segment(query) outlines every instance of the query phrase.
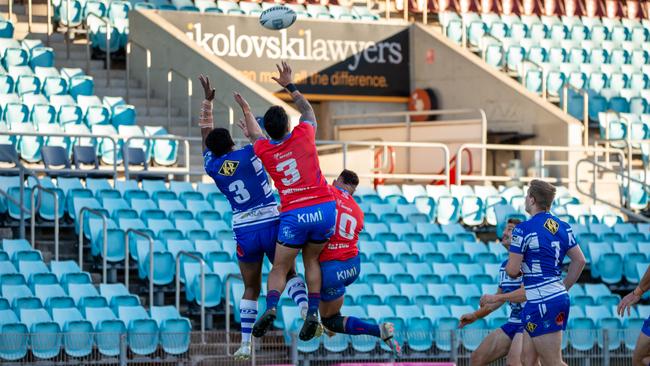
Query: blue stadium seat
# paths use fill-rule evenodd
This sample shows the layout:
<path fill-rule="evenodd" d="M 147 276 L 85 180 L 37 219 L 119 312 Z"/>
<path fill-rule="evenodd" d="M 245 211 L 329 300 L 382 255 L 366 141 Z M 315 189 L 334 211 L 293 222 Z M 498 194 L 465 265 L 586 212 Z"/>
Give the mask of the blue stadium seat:
<path fill-rule="evenodd" d="M 147 355 L 153 353 L 158 346 L 159 330 L 156 320 L 152 320 L 145 310 L 140 306 L 124 306 L 119 308 L 117 313 L 119 317 L 124 323 L 127 329 L 127 340 L 131 351 L 138 355 Z"/>
<path fill-rule="evenodd" d="M 595 344 L 596 338 L 595 323 L 591 318 L 585 317 L 574 317 L 569 320 L 569 329 L 568 336 L 571 346 L 578 351 L 584 351 L 591 350 Z"/>
<path fill-rule="evenodd" d="M 0 312 L 0 342 L 2 342 L 3 347 L 0 348 L 0 358 L 9 361 L 13 361 L 18 360 L 26 356 L 28 347 L 28 336 L 29 331 L 27 327 L 19 321 L 16 315 L 12 310 L 6 309 L 2 309 Z"/>
<path fill-rule="evenodd" d="M 60 309 L 56 308 L 52 310 L 52 318 L 59 326 L 63 333 L 63 348 L 67 355 L 74 357 L 84 357 L 90 354 L 93 348 L 93 326 L 89 321 L 85 320 L 81 313 L 75 308 Z"/>
<path fill-rule="evenodd" d="M 21 309 L 19 312 L 20 320 L 30 329 L 30 343 L 32 354 L 41 359 L 48 359 L 59 355 L 61 344 L 61 330 L 58 324 L 52 321 L 50 316 L 45 309 Z"/>
<path fill-rule="evenodd" d="M 167 306 L 157 307 L 155 306 L 151 308 L 151 316 L 158 324 L 160 331 L 160 342 L 165 352 L 172 354 L 181 354 L 185 352 L 189 349 L 191 324 L 188 318 L 181 317 L 177 309 L 172 306 Z"/>

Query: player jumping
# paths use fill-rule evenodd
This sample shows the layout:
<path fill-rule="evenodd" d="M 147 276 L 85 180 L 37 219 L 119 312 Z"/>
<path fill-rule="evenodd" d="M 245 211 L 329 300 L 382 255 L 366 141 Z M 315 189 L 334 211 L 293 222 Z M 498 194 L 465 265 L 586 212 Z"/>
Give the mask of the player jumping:
<path fill-rule="evenodd" d="M 359 183 L 358 176 L 354 172 L 344 169 L 331 187 L 337 206 L 337 221 L 334 233 L 320 255 L 322 278 L 320 313 L 323 324 L 329 331 L 353 335 L 370 335 L 380 338 L 395 352 L 400 353 L 400 345 L 393 339 L 394 327 L 392 323 L 383 323 L 379 325 L 350 316 L 346 317 L 341 315 L 340 311 L 344 301 L 345 287 L 353 283 L 358 277 L 360 273 L 360 259 L 358 255 L 358 234 L 362 230 L 364 222 L 364 214 L 352 196 Z"/>
<path fill-rule="evenodd" d="M 548 183 L 540 180 L 532 180 L 525 201 L 525 209 L 532 217 L 528 220 L 516 226 L 513 233 L 506 273 L 511 277 L 515 278 L 522 275 L 527 300 L 522 313 L 526 331 L 524 335 L 524 351 L 529 349 L 538 356 L 543 366 L 567 365 L 562 360 L 561 346 L 562 333 L 566 328 L 570 306 L 570 299 L 567 291 L 573 286 L 578 279 L 586 263 L 585 258 L 573 235 L 571 227 L 566 223 L 560 220 L 549 212 L 555 195 L 555 187 Z M 569 256 L 571 260 L 566 278 L 562 280 L 561 269 L 565 255 Z"/>
<path fill-rule="evenodd" d="M 265 138 L 246 101 L 237 92 L 234 97 L 245 115 L 245 132 L 254 144 L 254 149 L 272 178 L 280 194 L 281 206 L 280 224 L 274 264 L 268 279 L 267 309 L 253 327 L 253 336 L 262 337 L 271 326 L 276 317 L 278 300 L 286 284 L 286 275 L 302 248 L 308 291 L 308 313 L 299 335 L 300 339 L 304 341 L 313 338 L 319 328 L 318 312 L 321 286 L 321 273 L 318 258 L 323 247 L 333 233 L 336 219 L 335 201 L 321 172 L 315 144 L 316 120 L 312 107 L 292 82 L 292 69 L 284 62 L 278 67 L 279 77 L 273 79 L 289 92 L 301 115 L 299 124 L 291 131 L 288 117 L 283 107 L 273 106 L 268 109 L 263 118 L 264 127 L 271 139 Z"/>
<path fill-rule="evenodd" d="M 641 332 L 638 337 L 635 349 L 632 358 L 633 366 L 645 366 L 650 365 L 650 316 L 643 324 Z M 621 300 L 617 308 L 618 316 L 624 316 L 626 311 L 629 317 L 631 306 L 639 302 L 644 293 L 650 289 L 650 266 L 649 266 L 636 288 Z"/>
<path fill-rule="evenodd" d="M 237 245 L 237 256 L 245 288 L 240 307 L 242 341 L 241 346 L 235 354 L 236 359 L 249 359 L 251 354 L 251 330 L 257 315 L 257 300 L 260 294 L 262 261 L 265 254 L 273 262 L 279 222 L 279 212 L 266 174 L 260 161 L 254 154 L 252 144 L 237 149 L 228 130 L 213 127 L 212 102 L 215 96 L 215 89 L 211 88 L 209 79 L 201 74 L 199 78 L 205 93 L 205 99 L 202 104 L 199 125 L 201 129 L 205 171 L 215 182 L 219 189 L 229 201 L 233 211 L 232 225 Z M 305 282 L 297 275 L 292 267 L 287 274 L 289 294 L 300 308 L 306 311 L 307 305 Z"/>
<path fill-rule="evenodd" d="M 499 286 L 495 295 L 483 295 L 481 306 L 476 312 L 461 315 L 459 328 L 461 328 L 485 317 L 503 305 L 507 301 L 500 297 L 505 294 L 515 295 L 516 291 L 519 298 L 509 300 L 511 310 L 509 319 L 504 325 L 489 334 L 472 354 L 470 362 L 471 366 L 480 365 L 487 365 L 505 356 L 507 365 L 522 365 L 522 357 L 523 325 L 521 317 L 521 313 L 525 299 L 525 292 L 519 291 L 522 287 L 522 278 L 510 278 L 505 272 L 507 260 L 502 263 L 499 272 Z M 511 217 L 508 221 L 503 233 L 502 242 L 505 248 L 509 250 L 514 227 L 522 221 Z"/>

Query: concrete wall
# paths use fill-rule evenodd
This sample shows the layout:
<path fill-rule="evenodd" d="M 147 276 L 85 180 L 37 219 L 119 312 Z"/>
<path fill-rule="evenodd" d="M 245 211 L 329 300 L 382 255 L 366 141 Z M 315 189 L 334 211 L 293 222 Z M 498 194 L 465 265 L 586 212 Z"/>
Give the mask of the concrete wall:
<path fill-rule="evenodd" d="M 192 79 L 193 83 L 192 100 L 192 127 L 197 126 L 198 116 L 203 95 L 203 91 L 197 76 L 202 73 L 210 77 L 212 85 L 216 88 L 215 109 L 215 126 L 228 127 L 229 116 L 228 107 L 233 107 L 235 122 L 240 118 L 241 113 L 232 96 L 233 91 L 238 91 L 248 100 L 255 114 L 262 114 L 271 105 L 282 105 L 295 120 L 299 114 L 295 109 L 255 83 L 242 76 L 236 68 L 204 50 L 186 37 L 184 33 L 158 15 L 158 11 L 140 10 L 130 12 L 130 40 L 149 47 L 152 56 L 151 85 L 154 95 L 165 98 L 167 94 L 167 74 L 170 68 Z M 187 115 L 187 82 L 174 73 L 172 88 L 172 106 L 181 108 L 183 117 Z M 143 51 L 133 47 L 132 77 L 144 82 L 145 72 Z M 181 129 L 171 130 L 181 135 L 186 135 L 186 122 L 180 123 Z M 199 136 L 199 128 L 191 128 L 191 135 Z M 235 125 L 233 129 L 236 137 L 242 137 Z M 165 125 L 167 121 L 161 121 L 161 125 Z"/>
<path fill-rule="evenodd" d="M 535 134 L 534 138 L 526 141 L 527 144 L 551 145 L 562 146 L 581 144 L 582 125 L 579 121 L 563 113 L 560 109 L 524 88 L 520 83 L 503 73 L 489 66 L 473 53 L 451 42 L 431 28 L 416 24 L 411 27 L 411 84 L 413 88 L 433 88 L 439 97 L 439 109 L 473 108 L 482 108 L 487 113 L 488 131 L 512 131 Z M 559 169 L 552 169 L 557 174 Z M 529 160 L 525 165 L 531 165 Z"/>

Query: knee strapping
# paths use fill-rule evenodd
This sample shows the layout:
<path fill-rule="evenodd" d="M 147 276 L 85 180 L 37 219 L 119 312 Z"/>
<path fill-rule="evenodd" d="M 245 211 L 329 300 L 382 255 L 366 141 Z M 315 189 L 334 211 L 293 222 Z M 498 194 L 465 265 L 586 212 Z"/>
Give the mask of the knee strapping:
<path fill-rule="evenodd" d="M 345 333 L 345 317 L 342 316 L 340 312 L 332 316 L 321 319 L 323 326 L 332 331 L 338 333 Z"/>

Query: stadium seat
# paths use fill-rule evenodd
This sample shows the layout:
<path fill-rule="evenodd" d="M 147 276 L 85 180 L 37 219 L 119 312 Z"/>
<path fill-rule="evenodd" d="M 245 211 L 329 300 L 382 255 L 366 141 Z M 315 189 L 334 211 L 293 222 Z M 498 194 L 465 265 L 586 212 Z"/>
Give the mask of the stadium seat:
<path fill-rule="evenodd" d="M 157 307 L 155 306 L 151 308 L 151 316 L 157 323 L 160 330 L 160 342 L 165 352 L 172 354 L 181 354 L 185 352 L 189 349 L 191 324 L 188 318 L 181 317 L 177 309 L 172 306 L 167 306 Z"/>
<path fill-rule="evenodd" d="M 147 355 L 153 353 L 156 349 L 158 345 L 159 329 L 156 321 L 152 320 L 142 306 L 123 306 L 118 309 L 117 314 L 127 327 L 127 341 L 132 352 L 139 355 Z"/>

